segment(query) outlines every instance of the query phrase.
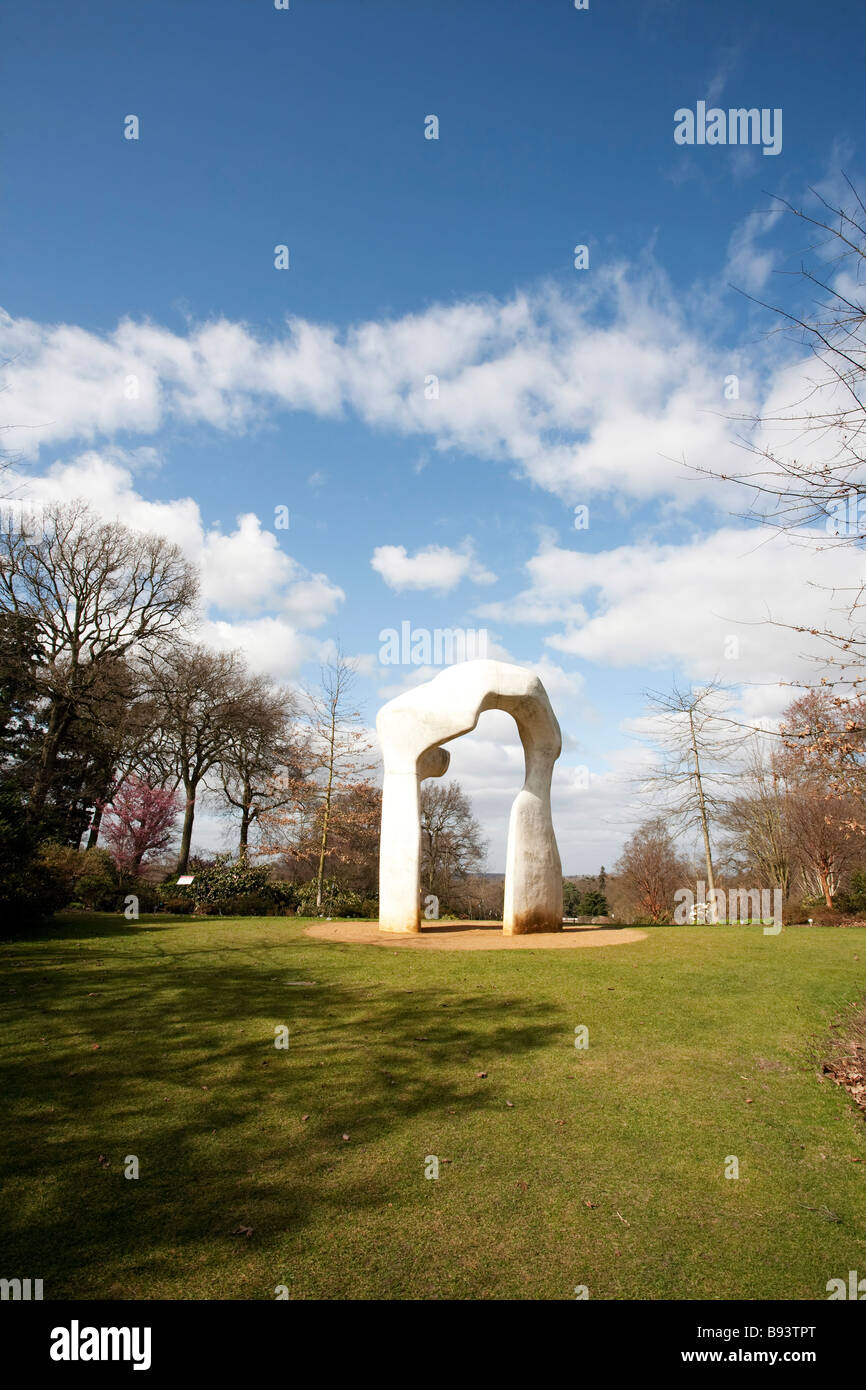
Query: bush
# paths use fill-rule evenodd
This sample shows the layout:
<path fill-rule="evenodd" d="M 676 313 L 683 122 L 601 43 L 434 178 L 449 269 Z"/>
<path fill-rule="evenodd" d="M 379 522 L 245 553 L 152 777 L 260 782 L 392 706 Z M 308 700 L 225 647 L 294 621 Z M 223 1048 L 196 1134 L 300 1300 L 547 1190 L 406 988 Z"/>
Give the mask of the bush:
<path fill-rule="evenodd" d="M 154 913 L 164 905 L 157 886 L 147 879 L 139 878 L 122 880 L 119 901 L 122 909 L 125 905 L 125 898 L 131 894 L 137 896 L 139 913 Z"/>
<path fill-rule="evenodd" d="M 195 905 L 192 899 L 188 897 L 173 898 L 160 894 L 159 908 L 172 915 L 185 915 L 192 914 L 195 909 Z"/>
<path fill-rule="evenodd" d="M 819 906 L 809 906 L 805 908 L 802 914 L 797 914 L 802 924 L 806 924 L 810 918 L 815 926 L 838 926 L 846 924 L 846 918 L 836 908 L 828 909 L 822 900 Z"/>
<path fill-rule="evenodd" d="M 35 832 L 26 819 L 26 808 L 19 791 L 11 785 L 0 786 L 0 930 L 5 935 L 13 935 L 21 924 L 29 924 L 50 916 L 67 902 L 71 894 L 71 885 L 48 866 L 38 862 L 38 845 Z"/>
<path fill-rule="evenodd" d="M 75 885 L 75 893 L 87 909 L 93 911 L 116 911 L 122 906 L 123 900 L 118 873 L 113 857 L 108 850 L 97 847 L 81 853 Z"/>
<path fill-rule="evenodd" d="M 269 866 L 253 865 L 224 854 L 218 856 L 211 862 L 191 861 L 189 867 L 194 882 L 188 885 L 179 885 L 175 873 L 156 890 L 160 905 L 172 913 L 194 913 L 204 915 L 237 916 L 284 915 L 296 909 L 299 899 L 298 885 L 282 881 L 271 881 Z"/>
<path fill-rule="evenodd" d="M 834 906 L 837 911 L 850 915 L 861 915 L 866 914 L 866 870 L 856 870 L 852 873 L 848 889 L 838 893 L 834 901 Z M 806 915 L 814 917 L 814 911 L 810 910 Z"/>
<path fill-rule="evenodd" d="M 35 858 L 40 870 L 63 886 L 65 897 L 62 906 L 78 906 L 89 911 L 114 911 L 120 908 L 123 902 L 118 874 L 111 853 L 99 847 L 82 851 L 68 845 L 50 842 L 40 847 Z"/>
<path fill-rule="evenodd" d="M 276 908 L 288 911 L 295 911 L 299 903 L 299 884 L 283 880 L 272 880 L 267 886 L 267 892 Z"/>
<path fill-rule="evenodd" d="M 315 880 L 299 886 L 297 892 L 299 915 L 353 918 L 378 917 L 378 901 L 372 898 L 365 898 L 355 891 L 343 887 L 334 879 L 326 879 L 323 884 L 322 907 L 316 908 L 316 885 Z"/>

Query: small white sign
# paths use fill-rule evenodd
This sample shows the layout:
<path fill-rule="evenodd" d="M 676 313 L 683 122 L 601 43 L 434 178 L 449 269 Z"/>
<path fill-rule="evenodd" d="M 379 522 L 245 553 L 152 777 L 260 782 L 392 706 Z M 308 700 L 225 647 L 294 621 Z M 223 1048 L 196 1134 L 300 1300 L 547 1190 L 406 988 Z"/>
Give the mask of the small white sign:
<path fill-rule="evenodd" d="M 188 885 L 193 884 L 194 876 L 182 876 L 178 878 L 177 883 L 178 886 L 183 885 Z"/>

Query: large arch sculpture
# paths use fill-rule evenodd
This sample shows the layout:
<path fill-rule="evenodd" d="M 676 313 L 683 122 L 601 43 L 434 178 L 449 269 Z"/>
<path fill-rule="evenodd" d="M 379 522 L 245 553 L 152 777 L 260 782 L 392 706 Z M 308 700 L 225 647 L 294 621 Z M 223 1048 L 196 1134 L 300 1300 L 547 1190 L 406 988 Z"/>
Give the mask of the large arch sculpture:
<path fill-rule="evenodd" d="M 380 863 L 379 930 L 392 933 L 420 932 L 420 783 L 425 778 L 444 775 L 451 757 L 441 745 L 475 729 L 482 711 L 502 708 L 515 718 L 525 755 L 525 781 L 511 809 L 507 843 L 503 932 L 512 935 L 562 930 L 562 883 L 561 864 L 552 823 L 550 793 L 553 766 L 561 751 L 561 732 L 541 680 L 520 666 L 480 659 L 457 664 L 383 706 L 376 720 L 384 761 Z"/>

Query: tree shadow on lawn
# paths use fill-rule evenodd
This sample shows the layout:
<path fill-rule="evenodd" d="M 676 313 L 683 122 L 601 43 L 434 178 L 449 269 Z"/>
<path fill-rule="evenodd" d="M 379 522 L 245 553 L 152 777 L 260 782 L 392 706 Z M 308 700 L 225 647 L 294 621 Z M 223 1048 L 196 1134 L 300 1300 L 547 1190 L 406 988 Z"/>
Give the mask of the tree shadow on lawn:
<path fill-rule="evenodd" d="M 563 1032 L 558 1010 L 529 1000 L 504 1011 L 501 1002 L 450 988 L 417 988 L 415 976 L 393 965 L 385 982 L 368 982 L 372 964 L 366 955 L 361 969 L 327 958 L 332 947 L 290 937 L 282 945 L 224 947 L 231 959 L 218 960 L 219 945 L 135 957 L 107 952 L 101 971 L 90 951 L 46 976 L 44 963 L 31 956 L 18 965 L 16 995 L 5 997 L 13 1041 L 0 1067 L 5 1112 L 5 1263 L 46 1280 L 46 1297 L 146 1297 L 155 1279 L 170 1283 L 224 1264 L 247 1239 L 230 1234 L 239 1225 L 253 1227 L 256 1256 L 278 1249 L 324 1211 L 338 1224 L 393 1203 L 395 1222 L 402 1204 L 418 1205 L 417 1188 L 407 1194 L 406 1172 L 417 1178 L 452 1110 L 460 1117 L 503 1103 L 492 1082 L 476 1076 L 500 1060 L 525 1059 Z M 86 933 L 76 923 L 62 936 L 108 938 L 120 933 L 111 920 Z M 299 975 L 315 974 L 321 983 L 288 987 L 286 965 Z M 139 1157 L 139 1180 L 122 1176 L 126 1154 Z M 290 1028 L 288 1050 L 273 1046 L 278 1024 Z M 350 979 L 330 982 L 336 965 Z"/>

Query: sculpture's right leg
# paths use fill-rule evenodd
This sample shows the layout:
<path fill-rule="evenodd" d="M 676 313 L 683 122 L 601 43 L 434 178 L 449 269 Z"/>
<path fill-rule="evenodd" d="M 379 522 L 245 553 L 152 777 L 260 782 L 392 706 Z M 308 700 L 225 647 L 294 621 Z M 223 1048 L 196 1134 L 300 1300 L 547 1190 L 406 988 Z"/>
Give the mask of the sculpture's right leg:
<path fill-rule="evenodd" d="M 417 771 L 384 773 L 383 786 L 379 881 L 379 930 L 394 933 L 420 933 L 420 831 L 419 778 Z"/>

